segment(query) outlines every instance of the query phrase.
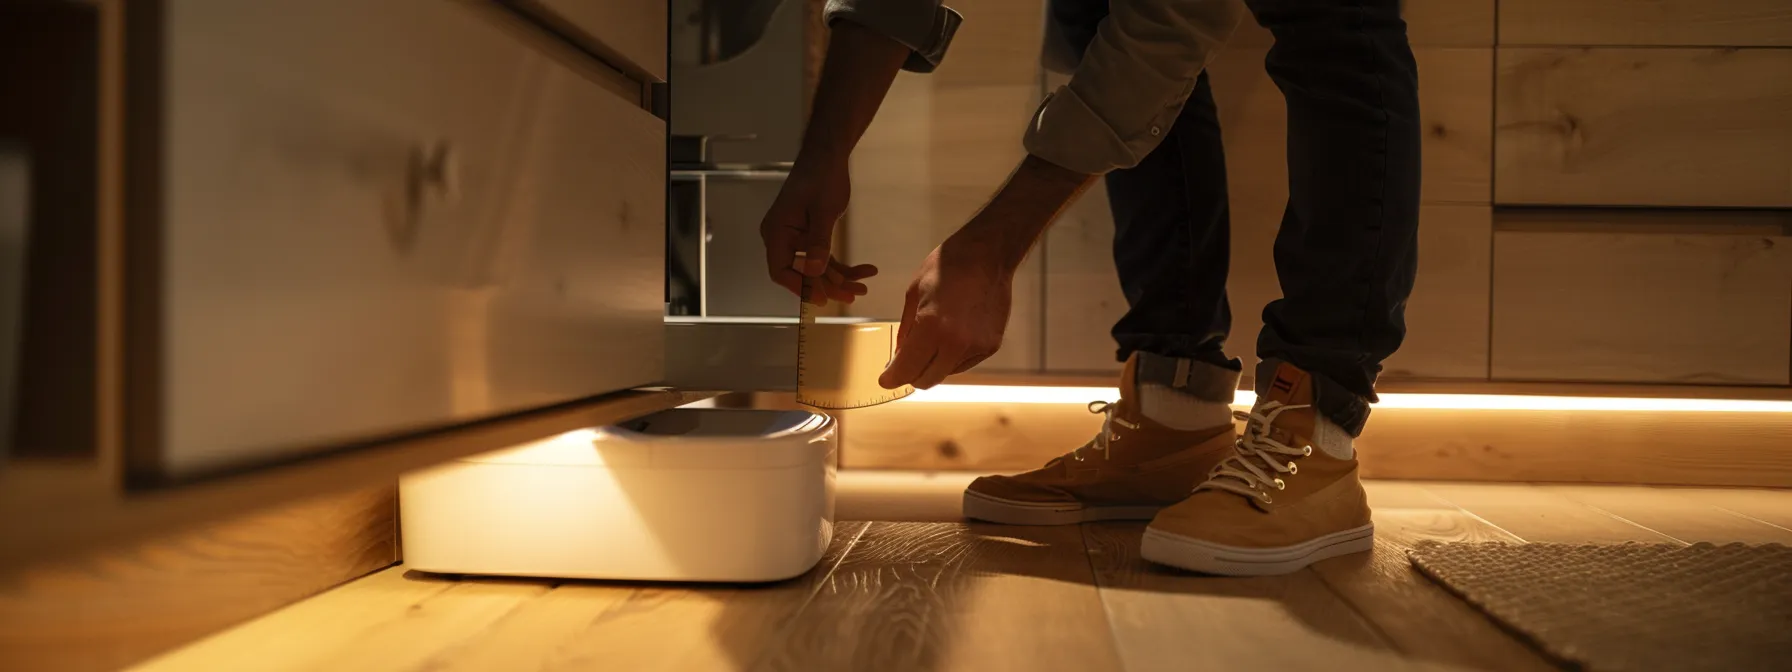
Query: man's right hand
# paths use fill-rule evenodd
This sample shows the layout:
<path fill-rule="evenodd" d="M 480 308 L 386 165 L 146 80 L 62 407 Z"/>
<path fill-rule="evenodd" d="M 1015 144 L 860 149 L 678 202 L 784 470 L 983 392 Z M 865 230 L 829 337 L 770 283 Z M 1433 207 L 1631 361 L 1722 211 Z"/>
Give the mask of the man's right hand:
<path fill-rule="evenodd" d="M 802 299 L 817 305 L 825 305 L 829 299 L 849 304 L 869 290 L 861 281 L 875 275 L 879 271 L 874 265 L 846 266 L 831 256 L 833 229 L 844 213 L 850 198 L 850 177 L 845 161 L 809 161 L 799 160 L 761 224 L 769 275 L 773 281 L 799 296 L 804 275 L 816 279 L 811 284 L 811 295 Z"/>

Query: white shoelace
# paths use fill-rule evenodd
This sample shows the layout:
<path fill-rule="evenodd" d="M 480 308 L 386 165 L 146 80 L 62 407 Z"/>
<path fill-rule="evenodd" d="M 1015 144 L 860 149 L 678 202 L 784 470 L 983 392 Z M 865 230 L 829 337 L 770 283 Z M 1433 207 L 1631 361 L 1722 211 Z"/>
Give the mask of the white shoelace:
<path fill-rule="evenodd" d="M 1284 412 L 1308 407 L 1304 405 L 1287 405 L 1274 401 L 1269 401 L 1249 411 L 1234 411 L 1234 418 L 1246 422 L 1246 428 L 1235 445 L 1235 453 L 1217 465 L 1207 480 L 1195 488 L 1195 493 L 1205 489 L 1222 490 L 1257 499 L 1265 504 L 1274 502 L 1270 490 L 1282 490 L 1287 485 L 1279 474 L 1296 474 L 1299 468 L 1292 459 L 1284 461 L 1283 457 L 1298 458 L 1312 455 L 1312 446 L 1291 447 L 1270 437 L 1270 433 L 1276 419 Z"/>
<path fill-rule="evenodd" d="M 1100 433 L 1088 444 L 1073 450 L 1072 455 L 1078 462 L 1086 459 L 1083 454 L 1084 448 L 1091 448 L 1102 453 L 1104 458 L 1108 457 L 1111 442 L 1120 440 L 1120 436 L 1113 431 L 1113 425 L 1117 424 L 1128 429 L 1137 429 L 1139 425 L 1115 416 L 1118 408 L 1117 404 L 1099 400 L 1088 403 L 1088 409 L 1090 413 L 1106 415 Z"/>

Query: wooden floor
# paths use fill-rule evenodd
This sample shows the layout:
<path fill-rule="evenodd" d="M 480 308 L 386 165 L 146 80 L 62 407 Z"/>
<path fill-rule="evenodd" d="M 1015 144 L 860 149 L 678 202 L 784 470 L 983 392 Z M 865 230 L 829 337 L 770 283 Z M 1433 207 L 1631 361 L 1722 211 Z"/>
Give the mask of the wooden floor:
<path fill-rule="evenodd" d="M 1091 524 L 1078 527 L 1024 528 L 958 522 L 957 495 L 968 477 L 849 472 L 841 476 L 841 518 L 903 522 L 843 523 L 828 556 L 806 577 L 772 586 L 676 586 L 483 579 L 451 581 L 394 567 L 195 644 L 143 666 L 150 670 L 1034 670 L 1353 669 L 1550 669 L 1545 660 L 1409 569 L 1404 550 L 1423 539 L 1576 542 L 1792 542 L 1792 491 L 1530 486 L 1379 482 L 1369 486 L 1378 532 L 1374 553 L 1330 560 L 1289 576 L 1243 579 L 1198 576 L 1154 567 L 1137 558 L 1141 524 Z"/>

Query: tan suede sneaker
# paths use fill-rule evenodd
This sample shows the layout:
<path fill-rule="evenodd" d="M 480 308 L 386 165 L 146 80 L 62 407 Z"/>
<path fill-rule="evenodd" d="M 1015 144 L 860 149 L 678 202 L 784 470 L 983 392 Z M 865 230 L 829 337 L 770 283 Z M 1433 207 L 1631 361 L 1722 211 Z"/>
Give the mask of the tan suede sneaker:
<path fill-rule="evenodd" d="M 1039 469 L 1012 476 L 989 476 L 976 479 L 965 491 L 963 509 L 968 518 L 1015 525 L 1058 525 L 1103 520 L 1149 520 L 1164 507 L 1182 500 L 1220 461 L 1231 455 L 1236 436 L 1233 423 L 1189 431 L 1177 430 L 1152 421 L 1141 413 L 1138 355 L 1128 360 L 1122 375 L 1119 402 L 1092 402 L 1089 410 L 1106 416 L 1101 432 L 1083 446 L 1052 460 Z M 1223 389 L 1228 396 L 1236 386 L 1238 373 L 1196 363 L 1196 375 L 1210 378 L 1202 382 L 1216 397 Z M 1186 363 L 1177 370 L 1185 381 L 1190 367 Z"/>
<path fill-rule="evenodd" d="M 1142 541 L 1141 556 L 1150 561 L 1194 571 L 1233 576 L 1285 574 L 1327 558 L 1371 550 L 1374 532 L 1354 453 L 1346 460 L 1316 449 L 1315 434 L 1325 431 L 1343 432 L 1332 425 L 1323 431 L 1313 405 L 1312 381 L 1306 372 L 1283 362 L 1251 411 L 1237 415 L 1247 423 L 1234 455 L 1221 462 L 1187 499 L 1160 512 L 1149 525 Z"/>

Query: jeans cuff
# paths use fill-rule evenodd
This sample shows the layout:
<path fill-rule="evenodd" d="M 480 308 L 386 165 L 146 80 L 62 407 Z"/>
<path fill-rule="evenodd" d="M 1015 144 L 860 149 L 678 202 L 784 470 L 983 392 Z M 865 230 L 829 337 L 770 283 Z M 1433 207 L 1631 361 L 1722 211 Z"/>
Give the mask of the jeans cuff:
<path fill-rule="evenodd" d="M 1176 358 L 1139 351 L 1134 377 L 1137 384 L 1152 383 L 1181 391 L 1203 401 L 1231 404 L 1235 400 L 1242 366 L 1242 361 L 1235 359 L 1229 361 L 1230 366 L 1223 366 L 1194 359 Z"/>
<path fill-rule="evenodd" d="M 1314 406 L 1318 413 L 1347 432 L 1353 438 L 1360 437 L 1371 411 L 1369 400 L 1349 390 L 1323 374 L 1303 369 L 1310 376 L 1314 398 Z M 1278 359 L 1266 359 L 1259 362 L 1255 370 L 1254 389 L 1261 398 L 1266 392 L 1266 388 L 1275 375 L 1276 369 L 1283 361 Z"/>

